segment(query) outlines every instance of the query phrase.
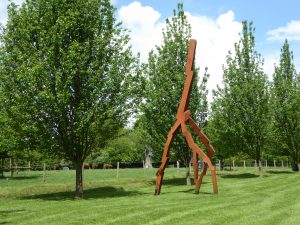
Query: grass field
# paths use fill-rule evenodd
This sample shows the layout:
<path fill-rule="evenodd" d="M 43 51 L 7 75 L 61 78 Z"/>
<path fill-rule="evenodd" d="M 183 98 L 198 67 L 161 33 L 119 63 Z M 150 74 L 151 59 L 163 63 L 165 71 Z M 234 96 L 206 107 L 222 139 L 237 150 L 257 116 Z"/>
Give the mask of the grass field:
<path fill-rule="evenodd" d="M 170 169 L 166 170 L 164 183 L 160 196 L 154 196 L 155 180 L 155 169 L 144 170 L 140 169 L 121 169 L 117 180 L 116 175 L 116 170 L 84 170 L 84 200 L 74 199 L 74 182 L 75 175 L 74 171 L 48 171 L 46 175 L 46 183 L 43 182 L 43 172 L 21 172 L 13 178 L 0 180 L 0 224 L 117 224 L 124 225 L 177 224 L 188 225 L 207 224 L 211 225 L 215 224 L 226 225 L 224 224 L 260 225 L 273 224 L 300 225 L 300 173 L 294 173 L 287 169 L 280 169 L 266 170 L 264 177 L 259 177 L 254 169 L 238 169 L 223 172 L 218 177 L 219 195 L 212 194 L 211 180 L 209 175 L 204 178 L 204 183 L 198 195 L 194 194 L 193 186 L 185 186 L 184 170 Z"/>

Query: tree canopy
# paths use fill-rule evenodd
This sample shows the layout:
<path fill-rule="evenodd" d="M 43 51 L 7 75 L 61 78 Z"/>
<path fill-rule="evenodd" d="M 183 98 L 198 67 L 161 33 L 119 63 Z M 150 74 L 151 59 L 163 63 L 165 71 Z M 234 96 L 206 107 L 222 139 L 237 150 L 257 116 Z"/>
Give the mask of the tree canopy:
<path fill-rule="evenodd" d="M 19 7 L 11 2 L 8 9 L 8 23 L 1 36 L 0 64 L 2 91 L 5 97 L 5 113 L 11 121 L 10 125 L 20 136 L 19 140 L 27 143 L 19 146 L 43 149 L 52 152 L 72 161 L 76 168 L 76 196 L 82 196 L 82 164 L 86 158 L 96 146 L 104 145 L 106 138 L 114 134 L 115 130 L 123 126 L 127 118 L 132 100 L 128 84 L 133 81 L 133 76 L 136 72 L 137 59 L 131 53 L 128 36 L 114 16 L 114 9 L 109 0 L 77 0 L 73 1 L 63 0 L 53 0 L 49 1 L 37 0 L 28 0 Z"/>
<path fill-rule="evenodd" d="M 293 54 L 290 50 L 289 45 L 287 40 L 285 40 L 283 47 L 282 46 L 279 66 L 275 66 L 275 73 L 273 74 L 272 101 L 274 120 L 274 124 L 273 129 L 275 133 L 276 150 L 282 154 L 290 156 L 293 170 L 298 170 L 298 163 L 300 163 L 300 144 L 298 140 L 300 140 L 300 77 L 295 68 L 293 61 Z"/>
<path fill-rule="evenodd" d="M 219 87 L 217 91 L 215 91 L 214 96 L 215 100 L 212 107 L 212 119 L 215 124 L 213 127 L 219 142 L 219 151 L 226 156 L 232 155 L 241 152 L 247 153 L 259 162 L 260 161 L 262 152 L 265 146 L 265 142 L 267 138 L 267 128 L 270 120 L 269 111 L 269 94 L 267 78 L 262 68 L 263 61 L 259 54 L 254 49 L 255 45 L 254 30 L 252 23 L 248 23 L 244 20 L 243 28 L 239 42 L 235 44 L 235 52 L 228 52 L 226 63 L 223 69 L 223 87 Z"/>

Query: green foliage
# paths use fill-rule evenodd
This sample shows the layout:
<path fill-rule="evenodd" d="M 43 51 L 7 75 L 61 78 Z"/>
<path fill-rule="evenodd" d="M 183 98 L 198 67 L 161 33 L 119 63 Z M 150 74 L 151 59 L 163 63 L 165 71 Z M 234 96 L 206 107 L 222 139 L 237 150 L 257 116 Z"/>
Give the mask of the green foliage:
<path fill-rule="evenodd" d="M 281 50 L 280 64 L 275 68 L 275 72 L 273 76 L 272 97 L 272 103 L 274 119 L 274 124 L 273 128 L 277 152 L 290 156 L 292 163 L 293 170 L 298 170 L 298 163 L 300 163 L 300 142 L 299 144 L 300 136 L 300 75 L 296 72 L 293 60 L 293 53 L 290 51 L 288 41 L 286 40 Z"/>
<path fill-rule="evenodd" d="M 187 59 L 187 52 L 189 41 L 191 37 L 191 27 L 184 13 L 182 4 L 178 4 L 177 10 L 175 10 L 172 18 L 166 20 L 166 28 L 163 32 L 163 44 L 156 47 L 155 51 L 152 51 L 149 55 L 148 63 L 144 72 L 146 77 L 145 103 L 142 109 L 143 116 L 140 119 L 143 126 L 148 132 L 151 138 L 149 145 L 153 148 L 154 160 L 160 160 L 166 138 L 169 131 L 176 119 L 176 112 L 181 98 L 185 75 L 185 66 Z M 198 86 L 198 78 L 197 76 L 198 68 L 195 68 L 195 76 L 193 88 L 191 95 L 190 107 L 193 118 L 198 122 L 204 122 L 207 110 L 206 89 L 206 85 L 208 74 L 205 73 L 200 89 Z M 184 139 L 179 135 L 177 135 L 172 146 L 171 157 L 181 159 L 185 165 L 188 165 L 190 158 L 190 152 Z"/>
<path fill-rule="evenodd" d="M 89 157 L 88 162 L 90 163 L 94 163 L 101 164 L 99 163 L 125 162 L 129 163 L 136 162 L 142 162 L 144 159 L 144 154 L 146 143 L 145 139 L 146 135 L 147 135 L 145 131 L 139 128 L 133 129 L 123 129 L 119 130 L 117 136 L 112 139 L 108 141 L 107 145 L 103 148 L 100 149 Z"/>
<path fill-rule="evenodd" d="M 135 81 L 133 76 L 136 72 L 137 59 L 133 57 L 129 45 L 129 38 L 114 17 L 114 9 L 109 0 L 53 0 L 49 1 L 39 0 L 27 0 L 20 8 L 12 3 L 8 9 L 8 23 L 1 36 L 0 68 L 1 76 L 1 86 L 5 101 L 5 113 L 8 119 L 9 127 L 18 135 L 15 147 L 19 149 L 40 149 L 53 153 L 73 162 L 80 169 L 83 162 L 86 158 L 96 147 L 105 145 L 105 140 L 109 134 L 114 135 L 113 130 L 122 127 L 131 111 L 133 101 L 129 84 Z"/>
<path fill-rule="evenodd" d="M 214 140 L 213 144 L 217 147 L 220 156 L 224 158 L 233 156 L 239 152 L 243 152 L 249 155 L 253 158 L 259 161 L 261 157 L 261 153 L 264 149 L 268 135 L 269 115 L 269 95 L 267 78 L 262 69 L 263 62 L 260 56 L 254 49 L 255 45 L 254 30 L 251 23 L 244 22 L 240 41 L 235 44 L 235 53 L 228 52 L 226 66 L 224 66 L 223 82 L 223 86 L 214 92 L 214 101 L 212 107 L 212 115 L 210 131 L 214 137 L 212 140 Z"/>

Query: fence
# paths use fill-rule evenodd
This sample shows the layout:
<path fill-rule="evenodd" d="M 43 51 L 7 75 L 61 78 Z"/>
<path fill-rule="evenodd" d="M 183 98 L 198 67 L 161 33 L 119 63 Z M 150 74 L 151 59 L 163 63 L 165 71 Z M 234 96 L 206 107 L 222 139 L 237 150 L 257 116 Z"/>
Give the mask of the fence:
<path fill-rule="evenodd" d="M 222 163 L 218 159 L 215 164 L 216 169 L 220 170 L 226 168 L 241 168 L 258 167 L 260 162 L 261 164 L 262 167 L 269 168 L 287 168 L 291 167 L 290 162 L 281 160 L 263 161 L 261 162 L 243 160 L 235 161 L 233 160 L 229 162 L 228 160 Z M 30 161 L 26 164 L 19 165 L 11 159 L 9 159 L 8 162 L 2 164 L 1 171 L 7 172 L 11 172 L 28 171 L 32 170 L 36 171 L 51 170 L 55 170 L 74 169 L 72 165 L 67 164 L 67 165 L 56 164 L 48 165 L 44 163 L 40 164 L 35 164 L 30 162 Z M 118 168 L 122 169 L 127 168 L 144 168 L 144 162 L 134 162 L 130 163 L 126 162 L 114 162 L 112 163 L 100 163 L 95 165 L 91 164 L 84 163 L 84 169 L 93 169 L 114 168 Z M 184 167 L 179 161 L 173 161 L 168 163 L 167 167 L 172 167 L 177 168 Z M 160 166 L 160 162 L 153 162 L 152 165 L 153 168 L 157 168 Z M 203 168 L 203 162 L 199 159 L 199 168 Z M 111 165 L 107 167 L 105 165 Z M 189 165 L 192 166 L 192 164 Z"/>
<path fill-rule="evenodd" d="M 223 163 L 222 164 L 220 160 L 219 159 L 217 164 L 216 162 L 216 167 L 220 169 L 221 168 L 233 168 L 237 167 L 241 168 L 241 167 L 245 168 L 254 167 L 259 167 L 259 166 L 267 168 L 290 168 L 291 166 L 290 162 L 289 161 L 279 160 L 266 160 L 258 162 L 256 160 L 254 161 L 238 160 L 240 161 L 231 160 L 233 161 L 228 162 L 228 160 Z"/>

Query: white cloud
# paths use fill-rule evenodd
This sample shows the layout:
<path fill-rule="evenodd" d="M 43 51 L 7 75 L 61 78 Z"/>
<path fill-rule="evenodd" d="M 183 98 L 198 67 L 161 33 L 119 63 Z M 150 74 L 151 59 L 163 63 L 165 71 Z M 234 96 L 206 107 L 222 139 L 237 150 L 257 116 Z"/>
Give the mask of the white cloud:
<path fill-rule="evenodd" d="M 276 29 L 268 31 L 267 34 L 267 40 L 272 41 L 281 41 L 285 39 L 287 39 L 290 41 L 300 41 L 300 20 L 292 20 L 284 27 L 280 27 Z"/>
<path fill-rule="evenodd" d="M 271 79 L 272 81 L 273 74 L 275 70 L 275 65 L 278 66 L 279 64 L 280 57 L 280 53 L 279 51 L 265 56 L 264 57 L 264 64 L 263 68 L 265 73 L 266 73 L 270 81 Z"/>
<path fill-rule="evenodd" d="M 226 56 L 229 50 L 234 51 L 234 43 L 239 40 L 239 34 L 242 29 L 242 24 L 234 20 L 234 14 L 231 10 L 227 12 L 222 14 L 215 20 L 211 18 L 204 16 L 191 15 L 190 13 L 186 13 L 188 19 L 192 27 L 192 37 L 197 39 L 197 49 L 196 62 L 199 67 L 200 65 L 200 76 L 203 75 L 205 67 L 208 67 L 208 71 L 211 76 L 208 81 L 209 95 L 209 100 L 212 100 L 212 89 L 216 88 L 217 84 L 221 85 L 223 71 L 222 66 L 226 61 Z"/>
<path fill-rule="evenodd" d="M 123 22 L 124 26 L 131 31 L 131 40 L 133 49 L 135 53 L 140 52 L 142 61 L 146 61 L 149 53 L 151 49 L 153 49 L 155 45 L 161 44 L 162 40 L 162 28 L 164 27 L 164 23 L 159 20 L 161 16 L 159 12 L 148 6 L 142 6 L 140 2 L 133 2 L 126 6 L 121 7 L 121 8 L 118 12 L 119 19 Z"/>
<path fill-rule="evenodd" d="M 197 39 L 197 49 L 196 62 L 199 67 L 200 65 L 200 76 L 203 75 L 205 67 L 208 67 L 208 70 L 211 76 L 208 83 L 208 87 L 210 91 L 209 98 L 211 101 L 212 97 L 212 89 L 216 88 L 216 84 L 221 84 L 222 78 L 222 66 L 225 62 L 228 51 L 234 49 L 234 43 L 239 40 L 239 33 L 242 29 L 242 24 L 234 20 L 234 14 L 231 10 L 225 13 L 220 15 L 216 20 L 202 15 L 193 15 L 187 11 L 186 13 L 187 17 L 192 27 L 192 38 Z M 143 61 L 146 61 L 150 50 L 162 43 L 162 28 L 165 27 L 165 22 L 160 20 L 161 14 L 150 6 L 143 6 L 138 2 L 135 2 L 123 7 L 119 11 L 119 19 L 123 21 L 124 26 L 132 31 L 131 35 L 133 50 L 141 53 L 141 57 Z"/>

